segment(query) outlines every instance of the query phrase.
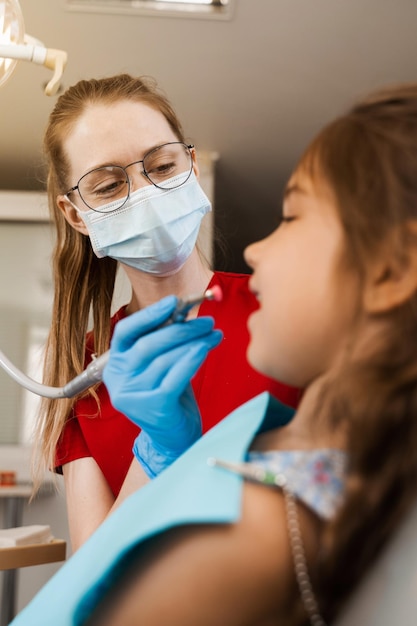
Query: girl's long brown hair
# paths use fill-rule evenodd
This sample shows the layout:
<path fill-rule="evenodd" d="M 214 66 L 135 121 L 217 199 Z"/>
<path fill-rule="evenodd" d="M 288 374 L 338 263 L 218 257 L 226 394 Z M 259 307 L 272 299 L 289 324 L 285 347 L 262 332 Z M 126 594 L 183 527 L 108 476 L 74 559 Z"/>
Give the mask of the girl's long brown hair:
<path fill-rule="evenodd" d="M 85 365 L 86 334 L 91 316 L 94 328 L 94 351 L 98 356 L 108 349 L 110 340 L 110 316 L 117 266 L 117 262 L 110 258 L 98 259 L 93 252 L 89 239 L 72 228 L 65 219 L 56 202 L 57 196 L 66 192 L 73 182 L 68 180 L 69 164 L 62 144 L 87 107 L 100 102 L 108 105 L 125 99 L 148 104 L 163 114 L 179 141 L 185 141 L 182 127 L 170 103 L 153 79 L 146 77 L 138 78 L 125 74 L 112 77 L 80 81 L 60 96 L 50 116 L 44 138 L 44 150 L 48 166 L 47 189 L 51 217 L 56 227 L 56 240 L 53 256 L 54 297 L 51 328 L 46 347 L 44 374 L 44 384 L 61 387 L 82 371 Z M 54 466 L 56 446 L 66 420 L 70 416 L 75 399 L 43 399 L 35 435 L 34 478 L 37 487 L 45 470 Z"/>
<path fill-rule="evenodd" d="M 322 609 L 327 621 L 331 622 L 417 497 L 417 294 L 414 293 L 407 302 L 379 316 L 380 332 L 369 348 L 369 354 L 361 362 L 347 359 L 336 379 L 326 388 L 322 400 L 334 427 L 347 426 L 349 465 L 344 504 L 337 517 L 324 531 L 322 554 L 316 581 Z M 391 248 L 383 252 L 401 263 L 417 242 L 410 224 L 417 225 L 417 84 L 406 84 L 375 93 L 325 128 L 306 151 L 299 166 L 313 178 L 324 178 L 334 193 L 346 236 L 347 260 L 364 281 L 371 262 L 378 259 L 384 242 L 392 241 Z"/>

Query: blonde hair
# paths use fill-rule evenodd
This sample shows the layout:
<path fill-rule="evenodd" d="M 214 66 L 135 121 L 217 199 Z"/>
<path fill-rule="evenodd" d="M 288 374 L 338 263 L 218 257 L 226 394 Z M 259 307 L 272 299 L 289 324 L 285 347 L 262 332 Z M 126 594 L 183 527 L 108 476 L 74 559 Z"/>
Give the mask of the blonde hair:
<path fill-rule="evenodd" d="M 87 107 L 98 103 L 110 105 L 118 101 L 127 100 L 148 104 L 163 114 L 179 141 L 185 141 L 182 127 L 168 99 L 158 88 L 155 81 L 148 77 L 134 77 L 124 74 L 111 77 L 79 81 L 60 96 L 50 116 L 44 137 L 44 151 L 48 167 L 47 184 L 48 198 L 51 218 L 56 227 L 56 241 L 53 254 L 54 297 L 51 327 L 46 348 L 44 372 L 44 384 L 61 387 L 82 371 L 85 365 L 86 335 L 91 314 L 94 328 L 94 353 L 100 355 L 109 348 L 111 307 L 118 262 L 110 258 L 98 259 L 93 252 L 89 238 L 81 234 L 69 225 L 57 204 L 57 196 L 65 193 L 70 186 L 68 178 L 69 166 L 63 143 Z M 35 435 L 33 470 L 35 485 L 39 485 L 44 471 L 54 467 L 57 444 L 76 399 L 43 399 Z M 94 389 L 87 392 L 94 395 Z"/>

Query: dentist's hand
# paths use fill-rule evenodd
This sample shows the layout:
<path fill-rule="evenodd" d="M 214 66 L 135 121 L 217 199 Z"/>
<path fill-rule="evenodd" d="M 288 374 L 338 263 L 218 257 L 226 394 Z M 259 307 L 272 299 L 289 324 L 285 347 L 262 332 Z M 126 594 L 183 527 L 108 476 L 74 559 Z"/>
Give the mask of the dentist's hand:
<path fill-rule="evenodd" d="M 134 454 L 150 478 L 154 477 L 169 465 L 201 436 L 201 419 L 191 386 L 190 381 L 207 356 L 209 350 L 218 345 L 222 338 L 222 332 L 213 329 L 213 319 L 208 317 L 199 318 L 183 323 L 176 323 L 161 327 L 174 311 L 177 301 L 177 297 L 169 296 L 119 322 L 116 326 L 111 345 L 109 360 L 103 372 L 103 380 L 109 392 L 113 405 L 142 429 L 134 444 Z"/>

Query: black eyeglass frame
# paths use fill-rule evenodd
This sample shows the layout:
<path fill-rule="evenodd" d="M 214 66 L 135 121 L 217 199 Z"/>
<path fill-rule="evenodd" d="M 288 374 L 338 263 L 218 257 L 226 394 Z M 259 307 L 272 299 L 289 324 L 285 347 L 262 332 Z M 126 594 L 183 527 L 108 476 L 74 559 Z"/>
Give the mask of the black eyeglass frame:
<path fill-rule="evenodd" d="M 64 195 L 67 196 L 77 190 L 82 201 L 89 209 L 100 212 L 100 209 L 91 207 L 84 199 L 80 191 L 79 186 L 81 181 L 92 173 L 96 171 L 110 167 L 116 167 L 124 171 L 128 186 L 128 192 L 126 197 L 121 205 L 117 209 L 121 209 L 130 197 L 131 187 L 130 179 L 126 170 L 130 167 L 137 164 L 142 163 L 143 168 L 141 173 L 152 185 L 160 189 L 166 190 L 167 188 L 156 184 L 151 179 L 144 166 L 144 162 L 148 156 L 166 146 L 173 145 L 182 145 L 189 151 L 190 157 L 190 170 L 187 178 L 178 185 L 167 189 L 174 189 L 181 186 L 187 182 L 191 175 L 193 167 L 192 150 L 196 147 L 192 144 L 187 144 L 181 141 L 174 142 L 167 142 L 152 149 L 144 155 L 143 159 L 135 161 L 125 166 L 110 164 L 93 169 L 81 176 L 76 185 L 69 189 Z"/>

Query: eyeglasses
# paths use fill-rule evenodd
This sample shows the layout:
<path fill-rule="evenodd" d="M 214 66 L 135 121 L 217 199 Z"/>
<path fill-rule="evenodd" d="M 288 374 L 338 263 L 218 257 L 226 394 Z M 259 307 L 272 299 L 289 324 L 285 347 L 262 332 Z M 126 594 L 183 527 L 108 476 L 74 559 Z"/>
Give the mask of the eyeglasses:
<path fill-rule="evenodd" d="M 81 199 L 88 208 L 100 212 L 112 212 L 122 207 L 129 198 L 131 190 L 131 180 L 127 172 L 128 168 L 141 163 L 143 168 L 141 174 L 155 187 L 166 190 L 174 189 L 181 186 L 189 179 L 193 167 L 192 150 L 194 146 L 185 144 L 181 142 L 170 142 L 157 147 L 148 152 L 142 160 L 136 161 L 124 167 L 117 165 L 110 165 L 97 168 L 83 175 L 75 186 L 65 193 L 66 197 L 77 189 Z"/>

